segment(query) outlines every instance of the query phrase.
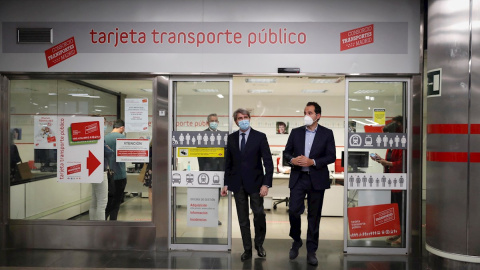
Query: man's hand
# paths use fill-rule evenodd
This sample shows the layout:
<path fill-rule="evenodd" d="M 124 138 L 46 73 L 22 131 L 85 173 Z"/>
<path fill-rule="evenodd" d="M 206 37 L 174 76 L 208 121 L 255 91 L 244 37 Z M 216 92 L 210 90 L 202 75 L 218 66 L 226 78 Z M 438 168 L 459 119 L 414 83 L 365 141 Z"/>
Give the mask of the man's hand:
<path fill-rule="evenodd" d="M 312 166 L 314 164 L 313 160 L 303 155 L 296 157 L 291 160 L 291 163 L 297 166 L 306 167 Z"/>
<path fill-rule="evenodd" d="M 263 197 L 267 196 L 268 194 L 268 187 L 264 185 L 263 184 L 260 190 L 260 196 Z"/>
<path fill-rule="evenodd" d="M 227 196 L 228 192 L 228 186 L 224 186 L 221 191 L 221 196 L 223 197 Z"/>

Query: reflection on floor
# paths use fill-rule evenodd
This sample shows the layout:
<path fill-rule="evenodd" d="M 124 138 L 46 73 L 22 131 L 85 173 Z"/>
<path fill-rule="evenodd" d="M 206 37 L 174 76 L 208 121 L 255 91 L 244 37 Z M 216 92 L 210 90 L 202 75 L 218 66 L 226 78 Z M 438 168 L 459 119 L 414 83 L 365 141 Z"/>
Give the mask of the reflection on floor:
<path fill-rule="evenodd" d="M 343 217 L 323 217 L 321 221 L 321 228 L 319 246 L 317 253 L 319 263 L 318 267 L 309 266 L 306 262 L 306 252 L 305 247 L 301 248 L 299 257 L 291 262 L 287 256 L 292 241 L 288 238 L 288 215 L 287 208 L 283 203 L 275 210 L 266 211 L 267 215 L 267 236 L 264 246 L 267 252 L 267 258 L 259 258 L 255 253 L 250 261 L 241 262 L 240 257 L 243 250 L 235 211 L 232 220 L 233 237 L 232 252 L 170 251 L 114 251 L 56 250 L 0 250 L 0 270 L 14 270 L 27 269 L 35 270 L 109 269 L 259 269 L 298 269 L 359 270 L 405 270 L 430 269 L 434 270 L 449 269 L 463 269 L 480 270 L 480 264 L 472 264 L 449 260 L 440 258 L 429 253 L 424 249 L 414 254 L 405 256 L 367 255 L 344 255 L 343 250 Z M 147 198 L 133 197 L 127 199 L 122 205 L 119 215 L 119 220 L 151 220 L 151 209 Z M 220 212 L 220 218 L 224 225 L 215 228 L 223 238 L 226 233 L 226 213 Z M 222 206 L 228 201 L 222 198 L 220 209 L 227 209 Z M 76 219 L 88 219 L 88 215 L 82 215 Z M 180 226 L 185 234 L 185 224 Z M 305 229 L 303 229 L 303 237 L 305 240 Z"/>

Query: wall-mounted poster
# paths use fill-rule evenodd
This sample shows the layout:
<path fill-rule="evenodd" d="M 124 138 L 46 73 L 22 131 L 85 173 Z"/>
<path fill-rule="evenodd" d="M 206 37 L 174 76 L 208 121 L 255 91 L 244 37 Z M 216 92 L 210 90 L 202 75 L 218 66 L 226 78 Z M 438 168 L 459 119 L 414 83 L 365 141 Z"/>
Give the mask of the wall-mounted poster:
<path fill-rule="evenodd" d="M 56 149 L 57 147 L 56 133 L 57 125 L 57 116 L 43 116 L 39 115 L 34 117 L 34 149 Z"/>
<path fill-rule="evenodd" d="M 285 122 L 279 121 L 277 122 L 276 123 L 276 134 L 288 134 L 289 132 L 289 122 Z"/>

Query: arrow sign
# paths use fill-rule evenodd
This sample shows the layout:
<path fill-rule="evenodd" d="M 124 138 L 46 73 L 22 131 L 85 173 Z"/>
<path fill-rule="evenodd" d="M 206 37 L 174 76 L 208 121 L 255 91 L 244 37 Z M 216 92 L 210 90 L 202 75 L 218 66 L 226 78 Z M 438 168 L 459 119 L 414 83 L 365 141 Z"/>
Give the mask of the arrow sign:
<path fill-rule="evenodd" d="M 88 176 L 90 176 L 101 163 L 93 154 L 90 150 L 89 152 L 89 156 L 87 158 L 87 162 Z"/>

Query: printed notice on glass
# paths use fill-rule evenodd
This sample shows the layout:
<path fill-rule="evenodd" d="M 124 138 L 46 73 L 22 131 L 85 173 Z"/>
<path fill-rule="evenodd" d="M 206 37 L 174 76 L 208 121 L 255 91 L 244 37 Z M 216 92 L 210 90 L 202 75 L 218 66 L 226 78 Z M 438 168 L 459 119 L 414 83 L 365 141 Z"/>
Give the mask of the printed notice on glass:
<path fill-rule="evenodd" d="M 187 227 L 218 227 L 218 208 L 219 188 L 187 188 L 187 201 L 188 205 L 187 210 Z"/>
<path fill-rule="evenodd" d="M 148 128 L 148 99 L 144 98 L 145 99 L 125 99 L 125 132 L 147 132 Z"/>

